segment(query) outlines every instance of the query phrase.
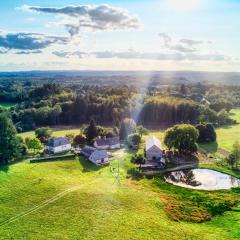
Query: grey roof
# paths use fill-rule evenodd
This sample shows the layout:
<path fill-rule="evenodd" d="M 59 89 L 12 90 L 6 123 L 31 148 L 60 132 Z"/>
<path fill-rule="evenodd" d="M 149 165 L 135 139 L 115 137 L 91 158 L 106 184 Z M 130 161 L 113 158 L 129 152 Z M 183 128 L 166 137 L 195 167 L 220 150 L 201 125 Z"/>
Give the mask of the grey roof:
<path fill-rule="evenodd" d="M 161 143 L 159 139 L 154 136 L 150 136 L 152 137 L 149 137 L 146 141 L 145 147 L 146 151 L 150 149 L 151 147 L 156 146 L 160 149 L 162 149 Z"/>
<path fill-rule="evenodd" d="M 96 151 L 96 148 L 89 146 L 84 146 L 86 147 L 82 148 L 81 153 L 86 156 L 88 157 L 92 155 L 91 154 L 95 151 Z"/>
<path fill-rule="evenodd" d="M 59 137 L 57 138 L 52 138 L 47 141 L 46 145 L 50 147 L 56 147 L 66 145 L 71 143 L 66 139 L 68 138 L 63 137 Z"/>
<path fill-rule="evenodd" d="M 105 150 L 97 150 L 93 152 L 91 156 L 94 160 L 96 160 L 103 159 L 108 157 L 107 151 Z"/>
<path fill-rule="evenodd" d="M 96 142 L 98 146 L 108 146 L 115 145 L 120 143 L 120 141 L 119 137 L 114 137 L 110 138 L 107 138 L 97 139 Z"/>

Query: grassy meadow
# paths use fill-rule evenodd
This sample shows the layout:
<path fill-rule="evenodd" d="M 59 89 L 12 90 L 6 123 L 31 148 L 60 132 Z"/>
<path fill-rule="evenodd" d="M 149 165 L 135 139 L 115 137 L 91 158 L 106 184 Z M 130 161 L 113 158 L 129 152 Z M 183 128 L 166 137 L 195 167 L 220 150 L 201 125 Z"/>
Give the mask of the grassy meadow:
<path fill-rule="evenodd" d="M 52 136 L 57 137 L 61 137 L 66 135 L 67 134 L 71 134 L 76 135 L 80 133 L 80 128 L 74 128 L 76 129 L 71 129 L 65 130 L 67 129 L 63 130 L 53 129 L 53 133 Z M 24 140 L 27 137 L 31 138 L 35 137 L 35 132 L 33 131 L 27 131 L 29 132 L 24 132 L 19 134 L 19 136 L 21 136 Z"/>
<path fill-rule="evenodd" d="M 6 240 L 11 239 L 79 239 L 90 240 L 94 239 L 111 240 L 125 239 L 134 240 L 148 239 L 185 240 L 223 240 L 240 239 L 240 216 L 239 195 L 239 190 L 229 190 L 209 192 L 186 189 L 168 184 L 159 178 L 147 179 L 141 176 L 134 165 L 130 161 L 131 153 L 126 152 L 122 154 L 116 154 L 120 160 L 120 169 L 121 181 L 119 186 L 112 169 L 117 167 L 117 161 L 112 161 L 110 166 L 98 168 L 82 158 L 75 158 L 60 161 L 31 164 L 27 161 L 0 168 L 0 213 L 0 239 Z M 219 148 L 230 150 L 232 145 L 240 137 L 240 125 L 235 125 L 230 127 L 217 129 L 218 143 L 199 146 L 212 153 L 217 152 Z M 209 165 L 200 162 L 200 167 L 208 167 L 240 177 L 239 173 L 218 165 L 213 162 Z M 53 131 L 53 136 L 64 136 L 70 133 L 75 135 L 80 132 L 80 128 L 65 130 L 61 129 Z M 148 135 L 154 135 L 163 141 L 164 131 L 151 131 Z M 240 122 L 240 110 L 235 110 L 231 112 L 233 118 Z M 24 138 L 34 136 L 34 131 L 18 134 Z M 143 136 L 144 140 L 149 136 Z"/>
<path fill-rule="evenodd" d="M 231 151 L 232 147 L 233 144 L 237 141 L 239 141 L 240 143 L 240 109 L 236 109 L 231 111 L 231 117 L 236 120 L 239 124 L 232 126 L 228 126 L 217 129 L 217 137 L 218 147 Z"/>
<path fill-rule="evenodd" d="M 121 182 L 118 184 L 111 170 L 118 162 L 113 161 L 110 167 L 98 168 L 82 158 L 63 161 L 31 164 L 26 161 L 0 169 L 1 192 L 0 201 L 0 239 L 6 240 L 11 239 L 96 239 L 117 239 L 134 239 L 139 240 L 144 239 L 179 239 L 224 240 L 239 239 L 240 235 L 239 227 L 240 221 L 240 214 L 239 209 L 216 216 L 210 220 L 202 223 L 193 223 L 185 221 L 173 221 L 173 217 L 189 220 L 201 221 L 201 218 L 209 219 L 211 213 L 214 209 L 211 205 L 221 204 L 223 197 L 228 201 L 235 201 L 239 194 L 230 191 L 206 192 L 194 191 L 170 185 L 159 179 L 149 179 L 133 180 L 127 177 L 127 172 L 134 167 L 129 160 L 129 155 L 121 158 L 120 165 Z"/>
<path fill-rule="evenodd" d="M 239 124 L 238 124 L 231 126 L 221 127 L 216 129 L 217 137 L 217 141 L 216 143 L 204 144 L 200 144 L 200 148 L 201 148 L 211 153 L 215 153 L 217 152 L 219 148 L 227 151 L 231 151 L 233 145 L 236 141 L 240 142 L 240 109 L 235 109 L 230 112 L 232 118 L 238 122 Z M 164 136 L 164 132 L 162 131 L 150 131 L 149 135 L 148 136 L 144 136 L 143 139 L 146 140 L 146 138 L 150 135 L 153 135 L 163 141 Z"/>
<path fill-rule="evenodd" d="M 9 108 L 16 105 L 15 103 L 9 102 L 0 102 L 0 107 Z"/>

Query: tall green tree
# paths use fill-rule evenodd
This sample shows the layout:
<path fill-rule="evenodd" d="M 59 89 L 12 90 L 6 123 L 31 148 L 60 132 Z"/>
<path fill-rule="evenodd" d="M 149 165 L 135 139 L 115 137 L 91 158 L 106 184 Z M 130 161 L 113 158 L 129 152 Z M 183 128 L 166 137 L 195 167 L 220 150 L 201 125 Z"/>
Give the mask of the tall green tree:
<path fill-rule="evenodd" d="M 20 157 L 24 152 L 23 146 L 20 138 L 19 138 L 15 135 L 17 134 L 16 129 L 12 121 L 6 114 L 2 113 L 1 115 L 0 113 L 0 162 L 4 164 L 6 164 L 11 160 L 12 160 L 17 157 Z"/>
<path fill-rule="evenodd" d="M 131 147 L 138 148 L 141 142 L 141 135 L 138 133 L 132 133 L 134 134 L 130 134 L 128 137 L 128 142 Z"/>
<path fill-rule="evenodd" d="M 231 153 L 227 159 L 228 163 L 230 164 L 232 168 L 236 168 L 237 169 L 240 162 L 240 146 L 239 142 L 235 142 L 233 145 L 233 149 Z"/>
<path fill-rule="evenodd" d="M 125 140 L 128 136 L 130 134 L 131 134 L 136 131 L 136 124 L 134 120 L 129 118 L 126 118 L 122 121 L 120 129 L 120 134 L 119 132 L 120 138 L 121 140 Z"/>
<path fill-rule="evenodd" d="M 132 157 L 131 161 L 136 164 L 139 164 L 139 170 L 140 170 L 142 165 L 145 164 L 146 160 L 143 154 L 139 153 L 140 154 L 136 154 L 133 156 Z"/>
<path fill-rule="evenodd" d="M 216 140 L 216 136 L 217 136 L 214 128 L 212 124 L 199 124 L 195 127 L 198 129 L 199 133 L 199 135 L 198 142 L 203 143 L 211 142 L 215 142 Z"/>
<path fill-rule="evenodd" d="M 91 142 L 95 139 L 93 138 L 96 138 L 98 135 L 97 127 L 95 121 L 92 119 L 90 122 L 88 127 L 86 128 L 85 133 L 88 141 Z"/>
<path fill-rule="evenodd" d="M 27 147 L 29 150 L 33 150 L 34 154 L 35 154 L 40 151 L 42 151 L 44 147 L 43 146 L 43 145 L 39 139 L 37 138 L 26 138 L 25 140 Z"/>
<path fill-rule="evenodd" d="M 36 129 L 35 132 L 36 137 L 43 143 L 44 143 L 50 138 L 52 134 L 52 130 L 48 127 L 43 127 Z"/>
<path fill-rule="evenodd" d="M 197 151 L 197 141 L 199 136 L 199 132 L 198 131 L 194 126 L 187 124 L 180 124 L 168 129 L 167 130 L 165 134 L 164 141 L 165 145 L 170 149 L 175 149 L 179 151 L 180 153 L 185 152 L 190 152 L 192 153 Z"/>

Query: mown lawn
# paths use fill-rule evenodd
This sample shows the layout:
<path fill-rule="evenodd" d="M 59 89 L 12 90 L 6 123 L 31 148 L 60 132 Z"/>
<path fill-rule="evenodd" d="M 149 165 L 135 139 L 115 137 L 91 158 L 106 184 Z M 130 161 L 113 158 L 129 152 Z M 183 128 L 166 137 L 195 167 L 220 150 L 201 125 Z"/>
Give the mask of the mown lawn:
<path fill-rule="evenodd" d="M 39 204 L 68 189 L 73 190 L 38 209 L 18 219 L 5 225 L 0 225 L 0 238 L 5 240 L 12 239 L 92 239 L 105 240 L 124 239 L 135 240 L 148 239 L 164 239 L 169 240 L 180 239 L 222 240 L 239 239 L 240 235 L 239 225 L 240 221 L 240 212 L 236 211 L 226 212 L 222 216 L 217 216 L 204 223 L 193 223 L 182 221 L 172 221 L 169 215 L 176 209 L 177 213 L 182 212 L 189 217 L 194 209 L 195 216 L 201 216 L 205 209 L 203 209 L 209 199 L 220 200 L 226 198 L 234 199 L 236 194 L 228 191 L 213 193 L 198 192 L 180 188 L 167 184 L 159 179 L 144 179 L 137 181 L 126 178 L 128 170 L 133 167 L 128 158 L 120 160 L 121 174 L 121 181 L 120 186 L 111 171 L 112 167 L 116 167 L 117 163 L 112 161 L 112 166 L 103 168 L 97 168 L 82 158 L 64 161 L 34 164 L 26 162 L 19 163 L 0 170 L 0 223 Z M 176 208 L 170 209 L 176 204 Z"/>

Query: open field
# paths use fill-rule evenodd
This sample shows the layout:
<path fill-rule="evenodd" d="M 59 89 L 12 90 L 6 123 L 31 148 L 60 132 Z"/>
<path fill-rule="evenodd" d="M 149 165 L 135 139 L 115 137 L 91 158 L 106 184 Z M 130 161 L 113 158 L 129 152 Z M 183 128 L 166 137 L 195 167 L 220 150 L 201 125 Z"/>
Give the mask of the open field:
<path fill-rule="evenodd" d="M 216 153 L 219 148 L 227 151 L 231 151 L 233 144 L 237 141 L 239 141 L 240 142 L 240 109 L 235 109 L 231 111 L 231 117 L 239 123 L 239 124 L 235 124 L 237 125 L 223 127 L 216 129 L 217 137 L 217 143 L 205 144 L 200 144 L 200 148 L 201 147 L 205 150 L 211 153 Z"/>
<path fill-rule="evenodd" d="M 80 133 L 80 128 L 75 128 L 77 129 L 61 130 L 53 130 L 53 136 L 56 137 L 61 137 L 66 135 L 67 134 L 72 134 L 76 135 Z M 21 136 L 24 140 L 27 136 L 28 137 L 32 138 L 35 137 L 35 133 L 34 131 L 30 131 L 28 132 L 20 133 L 19 136 Z"/>
<path fill-rule="evenodd" d="M 230 151 L 232 149 L 232 145 L 237 141 L 239 141 L 240 143 L 240 109 L 236 109 L 232 111 L 231 112 L 231 117 L 236 120 L 239 124 L 232 126 L 224 127 L 217 129 L 217 135 L 218 139 L 217 139 L 219 147 Z"/>
<path fill-rule="evenodd" d="M 9 102 L 0 102 L 0 107 L 9 108 L 16 105 L 15 103 Z"/>
<path fill-rule="evenodd" d="M 223 149 L 227 151 L 231 151 L 232 147 L 232 146 L 236 141 L 240 141 L 240 109 L 235 109 L 231 111 L 231 117 L 236 120 L 239 124 L 235 124 L 237 125 L 223 127 L 216 129 L 217 137 L 217 143 L 204 144 L 200 144 L 200 147 L 207 151 L 211 153 L 216 153 L 219 148 Z M 161 140 L 163 140 L 165 134 L 161 131 L 151 131 L 148 135 L 153 135 L 160 139 Z M 147 137 L 148 136 L 144 136 L 144 141 Z"/>
<path fill-rule="evenodd" d="M 206 203 L 211 200 L 211 205 L 219 203 L 224 198 L 233 200 L 237 195 L 228 191 L 221 191 L 214 193 L 201 192 L 184 189 L 167 184 L 160 180 L 150 180 L 144 179 L 137 181 L 126 178 L 128 170 L 133 167 L 128 158 L 121 158 L 120 164 L 121 170 L 121 184 L 118 185 L 114 176 L 109 167 L 99 169 L 82 158 L 55 162 L 32 164 L 24 162 L 0 169 L 1 192 L 0 201 L 0 239 L 6 240 L 11 239 L 105 239 L 111 240 L 116 239 L 134 239 L 139 240 L 144 239 L 181 239 L 222 240 L 239 239 L 240 235 L 239 227 L 240 221 L 240 213 L 236 207 L 236 211 L 226 212 L 221 216 L 216 216 L 212 220 L 202 223 L 178 222 L 170 219 L 171 215 L 178 216 L 180 208 L 185 218 L 194 216 L 198 218 L 208 214 Z M 111 166 L 116 166 L 116 162 L 112 162 Z"/>

